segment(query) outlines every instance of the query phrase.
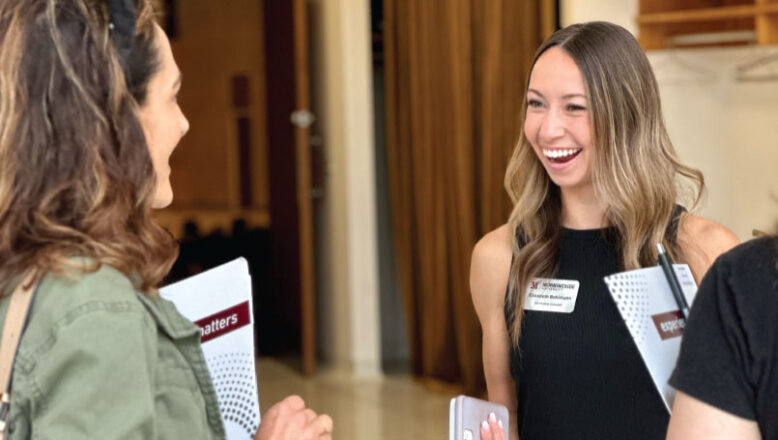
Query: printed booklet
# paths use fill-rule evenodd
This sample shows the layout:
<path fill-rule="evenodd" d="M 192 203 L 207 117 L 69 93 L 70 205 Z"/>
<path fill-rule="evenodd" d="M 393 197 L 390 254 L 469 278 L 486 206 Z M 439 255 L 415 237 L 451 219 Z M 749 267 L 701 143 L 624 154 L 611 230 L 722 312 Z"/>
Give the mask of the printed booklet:
<path fill-rule="evenodd" d="M 240 258 L 160 289 L 160 295 L 175 304 L 179 312 L 202 329 L 202 348 L 217 396 L 228 440 L 250 440 L 257 430 L 260 420 L 260 413 L 255 368 L 252 290 L 251 279 L 246 259 Z"/>

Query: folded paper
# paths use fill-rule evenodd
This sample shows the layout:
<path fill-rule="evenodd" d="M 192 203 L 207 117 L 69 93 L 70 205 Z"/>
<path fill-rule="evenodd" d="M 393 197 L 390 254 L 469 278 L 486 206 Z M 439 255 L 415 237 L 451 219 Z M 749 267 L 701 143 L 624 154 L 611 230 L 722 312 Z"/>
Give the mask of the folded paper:
<path fill-rule="evenodd" d="M 251 280 L 246 259 L 240 258 L 233 261 L 160 289 L 160 296 L 174 303 L 179 312 L 202 329 L 202 348 L 217 396 L 228 440 L 250 440 L 257 429 L 260 421 L 260 413 L 255 368 L 252 293 Z"/>
<path fill-rule="evenodd" d="M 676 363 L 680 349 L 680 343 L 685 323 L 663 271 L 659 266 L 618 273 L 605 277 L 606 284 L 651 376 L 656 388 L 669 412 L 676 392 L 667 384 Z M 688 303 L 692 303 L 697 287 L 689 267 L 684 264 L 675 264 L 673 267 Z"/>

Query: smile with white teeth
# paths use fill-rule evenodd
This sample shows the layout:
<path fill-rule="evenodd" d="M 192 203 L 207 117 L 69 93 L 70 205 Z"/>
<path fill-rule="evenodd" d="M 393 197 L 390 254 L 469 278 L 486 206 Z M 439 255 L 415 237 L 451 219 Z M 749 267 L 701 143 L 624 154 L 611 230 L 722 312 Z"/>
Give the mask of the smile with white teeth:
<path fill-rule="evenodd" d="M 563 163 L 567 162 L 571 160 L 579 154 L 582 150 L 582 148 L 556 148 L 552 149 L 548 148 L 544 148 L 543 151 L 544 156 L 552 162 L 557 163 Z"/>

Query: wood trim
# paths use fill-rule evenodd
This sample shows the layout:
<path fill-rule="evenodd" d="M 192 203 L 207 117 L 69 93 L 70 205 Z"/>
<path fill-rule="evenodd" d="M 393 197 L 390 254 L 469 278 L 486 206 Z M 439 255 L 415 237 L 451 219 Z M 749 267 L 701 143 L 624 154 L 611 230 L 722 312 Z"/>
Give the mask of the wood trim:
<path fill-rule="evenodd" d="M 297 195 L 299 222 L 301 313 L 301 336 L 302 368 L 304 375 L 311 375 L 315 372 L 316 360 L 316 321 L 315 310 L 313 213 L 311 192 L 310 127 L 296 127 L 295 132 L 296 141 Z M 306 0 L 294 0 L 293 9 L 294 31 L 295 83 L 297 110 L 310 109 L 310 78 L 308 60 Z"/>
<path fill-rule="evenodd" d="M 765 13 L 757 15 L 755 23 L 756 40 L 758 44 L 778 44 L 778 15 Z M 770 1 L 772 0 L 754 0 L 759 8 L 771 4 L 776 5 Z"/>
<path fill-rule="evenodd" d="M 743 18 L 754 17 L 760 14 L 778 14 L 778 3 L 762 3 L 754 5 L 746 5 L 706 8 L 665 12 L 642 14 L 637 17 L 637 23 L 641 25 L 654 25 L 674 23 L 682 23 L 700 21 L 713 21 L 726 20 L 736 18 Z"/>

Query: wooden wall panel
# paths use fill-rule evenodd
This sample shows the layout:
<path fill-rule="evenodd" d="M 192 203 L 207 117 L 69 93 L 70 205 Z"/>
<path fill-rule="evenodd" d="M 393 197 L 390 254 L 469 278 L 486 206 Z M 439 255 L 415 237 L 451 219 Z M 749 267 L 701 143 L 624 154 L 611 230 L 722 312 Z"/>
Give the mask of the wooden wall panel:
<path fill-rule="evenodd" d="M 171 41 L 176 59 L 184 75 L 183 86 L 179 98 L 182 109 L 190 121 L 191 129 L 171 158 L 172 180 L 175 197 L 171 211 L 193 210 L 234 211 L 244 207 L 263 212 L 269 210 L 269 197 L 267 173 L 267 124 L 262 0 L 231 0 L 227 2 L 215 2 L 211 0 L 177 0 L 175 4 L 175 21 L 176 35 Z M 251 160 L 249 165 L 240 163 L 240 130 L 248 134 L 251 149 L 242 156 Z M 237 103 L 233 92 L 236 75 L 244 78 L 240 88 L 248 93 Z M 241 169 L 250 171 L 250 177 L 243 176 L 245 191 L 241 191 Z"/>

